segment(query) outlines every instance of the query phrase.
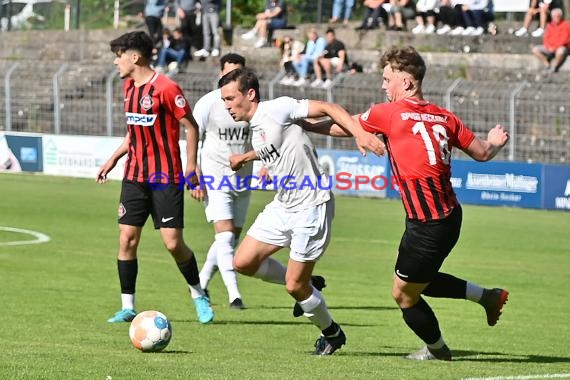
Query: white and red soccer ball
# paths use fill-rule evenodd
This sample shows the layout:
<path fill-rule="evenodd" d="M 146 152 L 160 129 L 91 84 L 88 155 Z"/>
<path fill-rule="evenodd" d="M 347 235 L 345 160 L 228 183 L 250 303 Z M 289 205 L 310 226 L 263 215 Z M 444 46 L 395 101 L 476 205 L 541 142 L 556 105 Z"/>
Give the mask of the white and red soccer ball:
<path fill-rule="evenodd" d="M 158 311 L 151 310 L 139 313 L 132 321 L 129 330 L 129 334 L 132 344 L 138 349 L 144 352 L 157 352 L 163 350 L 170 342 L 172 335 L 172 327 L 166 316 Z"/>

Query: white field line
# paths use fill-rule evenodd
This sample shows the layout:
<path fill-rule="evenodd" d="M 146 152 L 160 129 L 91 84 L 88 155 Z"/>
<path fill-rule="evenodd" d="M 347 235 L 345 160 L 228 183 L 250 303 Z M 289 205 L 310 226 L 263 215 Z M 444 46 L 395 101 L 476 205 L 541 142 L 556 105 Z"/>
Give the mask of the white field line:
<path fill-rule="evenodd" d="M 35 238 L 31 240 L 20 240 L 16 241 L 0 242 L 0 246 L 13 246 L 18 245 L 39 244 L 44 243 L 50 241 L 50 237 L 42 233 L 35 231 L 24 229 L 10 227 L 6 227 L 0 226 L 0 231 L 4 231 L 23 234 L 30 235 Z"/>
<path fill-rule="evenodd" d="M 517 380 L 540 379 L 553 379 L 566 378 L 570 378 L 570 373 L 556 373 L 554 374 L 543 374 L 527 375 L 505 376 L 488 377 L 472 378 L 465 378 L 461 380 Z"/>

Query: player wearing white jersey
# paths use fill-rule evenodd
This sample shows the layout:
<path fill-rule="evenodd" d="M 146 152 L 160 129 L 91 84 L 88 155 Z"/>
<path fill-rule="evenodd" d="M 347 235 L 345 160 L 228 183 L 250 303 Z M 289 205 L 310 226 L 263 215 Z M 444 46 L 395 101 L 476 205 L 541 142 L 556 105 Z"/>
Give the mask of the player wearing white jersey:
<path fill-rule="evenodd" d="M 246 186 L 238 185 L 240 180 L 252 174 L 252 163 L 245 165 L 237 171 L 232 170 L 229 163 L 230 156 L 234 154 L 242 154 L 252 149 L 249 129 L 246 122 L 236 122 L 228 113 L 221 98 L 221 89 L 216 89 L 201 97 L 195 105 L 193 115 L 199 126 L 202 147 L 200 155 L 200 166 L 202 178 L 208 178 L 213 188 L 205 187 L 192 192 L 194 197 L 205 202 L 205 210 L 207 221 L 214 224 L 215 238 L 208 252 L 206 260 L 200 273 L 200 282 L 203 289 L 207 289 L 209 283 L 218 268 L 228 293 L 230 308 L 242 310 L 244 306 L 237 282 L 237 275 L 232 265 L 235 243 L 239 238 L 245 219 L 250 199 L 250 189 Z M 239 54 L 229 53 L 220 58 L 221 76 L 245 65 L 245 58 Z M 229 186 L 219 186 L 224 182 Z"/>
<path fill-rule="evenodd" d="M 322 332 L 315 345 L 315 355 L 330 355 L 346 343 L 346 337 L 340 326 L 333 321 L 321 293 L 311 285 L 311 275 L 316 262 L 323 254 L 330 240 L 332 219 L 334 214 L 334 199 L 327 183 L 323 182 L 324 172 L 318 162 L 314 148 L 309 138 L 295 121 L 303 118 L 329 116 L 339 125 L 352 133 L 361 151 L 369 150 L 379 154 L 385 153 L 383 143 L 374 135 L 364 131 L 341 106 L 324 102 L 283 97 L 260 103 L 258 79 L 252 71 L 247 69 L 237 69 L 221 78 L 219 85 L 226 108 L 235 121 L 249 121 L 252 134 L 253 151 L 232 158 L 232 167 L 237 168 L 253 159 L 260 158 L 274 181 L 280 185 L 276 197 L 258 216 L 237 250 L 233 261 L 235 270 L 243 274 L 256 277 L 268 282 L 281 283 L 284 276 L 287 291 L 299 303 L 305 314 Z M 290 255 L 287 268 L 270 256 L 284 247 L 290 247 Z"/>

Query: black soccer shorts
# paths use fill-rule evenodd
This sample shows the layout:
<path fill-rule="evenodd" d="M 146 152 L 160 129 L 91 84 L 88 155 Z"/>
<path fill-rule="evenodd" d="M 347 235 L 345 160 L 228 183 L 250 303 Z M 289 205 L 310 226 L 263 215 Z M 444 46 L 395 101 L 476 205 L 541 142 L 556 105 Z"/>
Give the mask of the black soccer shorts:
<path fill-rule="evenodd" d="M 406 229 L 402 237 L 399 248 L 398 256 L 395 267 L 395 272 L 398 277 L 406 282 L 415 283 L 428 283 L 432 281 L 442 265 L 444 261 L 455 245 L 459 238 L 462 221 L 462 207 L 458 205 L 446 219 L 436 221 L 424 222 L 406 219 Z"/>
<path fill-rule="evenodd" d="M 179 188 L 178 184 L 169 184 L 166 188 L 153 190 L 149 184 L 145 182 L 136 182 L 123 180 L 118 211 L 118 223 L 123 224 L 141 227 L 145 224 L 149 214 L 152 215 L 155 229 L 164 228 L 184 228 L 184 188 Z"/>

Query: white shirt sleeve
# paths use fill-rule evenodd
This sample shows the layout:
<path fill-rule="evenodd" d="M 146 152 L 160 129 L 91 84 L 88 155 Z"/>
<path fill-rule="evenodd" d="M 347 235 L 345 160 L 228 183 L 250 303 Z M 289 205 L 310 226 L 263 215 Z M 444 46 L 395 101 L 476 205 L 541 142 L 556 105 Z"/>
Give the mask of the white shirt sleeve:
<path fill-rule="evenodd" d="M 272 102 L 272 106 L 271 113 L 281 114 L 281 117 L 278 119 L 284 120 L 288 119 L 292 121 L 308 117 L 309 107 L 309 99 L 304 99 L 300 100 L 289 97 L 284 96 L 274 99 Z"/>
<path fill-rule="evenodd" d="M 221 98 L 221 90 L 217 89 L 208 93 L 200 98 L 196 103 L 193 109 L 193 115 L 199 127 L 199 132 L 200 140 L 202 140 L 208 124 L 209 117 L 210 111 L 212 108 L 213 104 Z"/>

